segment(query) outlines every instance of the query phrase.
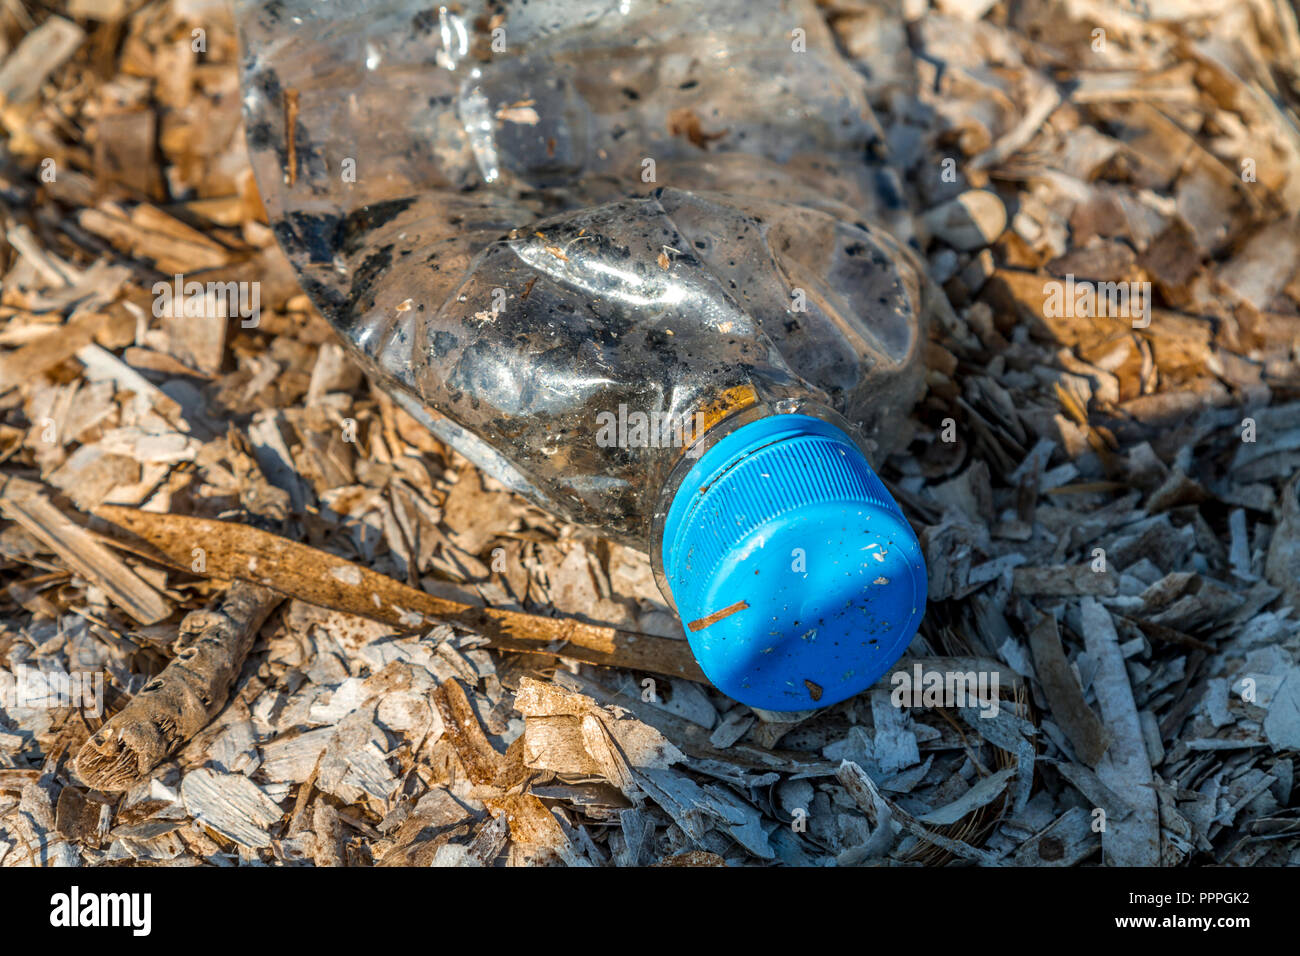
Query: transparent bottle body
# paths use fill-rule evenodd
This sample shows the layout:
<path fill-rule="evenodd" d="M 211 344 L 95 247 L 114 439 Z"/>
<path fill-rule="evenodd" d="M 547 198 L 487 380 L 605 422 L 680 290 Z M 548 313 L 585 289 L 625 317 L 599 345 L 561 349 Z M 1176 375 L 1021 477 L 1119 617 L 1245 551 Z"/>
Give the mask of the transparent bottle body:
<path fill-rule="evenodd" d="M 896 236 L 907 221 L 873 152 L 879 137 L 856 74 L 841 58 L 812 4 L 777 0 L 676 0 L 672 4 L 605 0 L 460 5 L 456 12 L 398 0 L 354 0 L 348 3 L 236 2 L 244 49 L 244 104 L 251 157 L 274 230 L 314 301 L 364 367 L 401 405 L 487 472 L 563 517 L 655 554 L 656 513 L 707 434 L 754 416 L 801 409 L 844 422 L 872 458 L 895 445 L 897 426 L 922 389 L 925 317 L 941 304 Z"/>

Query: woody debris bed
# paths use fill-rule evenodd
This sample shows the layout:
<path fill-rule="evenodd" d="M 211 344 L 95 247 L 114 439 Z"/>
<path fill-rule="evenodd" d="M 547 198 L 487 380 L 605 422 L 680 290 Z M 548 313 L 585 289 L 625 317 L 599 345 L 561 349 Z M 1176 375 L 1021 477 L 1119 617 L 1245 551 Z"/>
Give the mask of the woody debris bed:
<path fill-rule="evenodd" d="M 364 380 L 301 290 L 271 234 L 246 160 L 233 23 L 217 0 L 12 0 L 0 11 L 0 865 L 1300 865 L 1300 624 L 1300 28 L 1288 0 L 1024 0 L 831 0 L 818 7 L 865 81 L 889 147 L 905 233 L 954 307 L 955 322 L 930 331 L 928 390 L 882 473 L 920 535 L 930 575 L 927 617 L 907 656 L 868 693 L 816 713 L 760 714 L 706 684 L 642 554 L 559 522 L 483 476 Z M 189 285 L 239 289 L 248 313 L 193 307 Z"/>

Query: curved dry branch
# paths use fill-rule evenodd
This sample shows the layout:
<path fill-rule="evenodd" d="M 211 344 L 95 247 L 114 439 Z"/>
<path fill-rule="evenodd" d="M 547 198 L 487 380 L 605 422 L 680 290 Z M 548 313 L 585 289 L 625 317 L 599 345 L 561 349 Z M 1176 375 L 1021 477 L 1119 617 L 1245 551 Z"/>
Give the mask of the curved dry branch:
<path fill-rule="evenodd" d="M 235 582 L 214 609 L 193 611 L 182 620 L 174 660 L 86 743 L 76 758 L 76 769 L 81 778 L 95 790 L 127 790 L 211 721 L 222 708 L 262 623 L 283 597 L 270 590 L 245 582 Z"/>

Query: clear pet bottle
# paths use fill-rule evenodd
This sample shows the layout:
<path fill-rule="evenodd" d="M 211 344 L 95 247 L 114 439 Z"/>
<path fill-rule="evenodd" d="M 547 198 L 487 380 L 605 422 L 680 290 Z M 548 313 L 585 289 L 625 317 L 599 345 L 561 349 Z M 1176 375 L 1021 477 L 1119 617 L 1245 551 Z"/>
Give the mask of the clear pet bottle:
<path fill-rule="evenodd" d="M 485 471 L 552 512 L 647 552 L 707 677 L 728 695 L 759 708 L 787 711 L 830 705 L 872 685 L 907 648 L 924 611 L 927 579 L 917 538 L 868 462 L 893 447 L 922 385 L 926 315 L 945 306 L 894 233 L 907 230 L 858 74 L 840 57 L 818 11 L 804 0 L 529 0 L 432 7 L 409 0 L 239 0 L 246 126 L 252 159 L 274 230 L 316 304 L 369 374 L 411 414 Z"/>

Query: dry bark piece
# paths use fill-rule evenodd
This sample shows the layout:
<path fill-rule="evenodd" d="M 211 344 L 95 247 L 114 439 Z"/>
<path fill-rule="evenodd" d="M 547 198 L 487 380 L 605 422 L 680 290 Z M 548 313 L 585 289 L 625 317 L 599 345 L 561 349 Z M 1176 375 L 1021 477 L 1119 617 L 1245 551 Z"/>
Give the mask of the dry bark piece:
<path fill-rule="evenodd" d="M 124 790 L 135 784 L 207 724 L 222 708 L 260 627 L 282 597 L 266 589 L 243 582 L 235 582 L 214 609 L 191 612 L 181 623 L 174 660 L 83 746 L 75 761 L 79 776 L 97 790 Z"/>

